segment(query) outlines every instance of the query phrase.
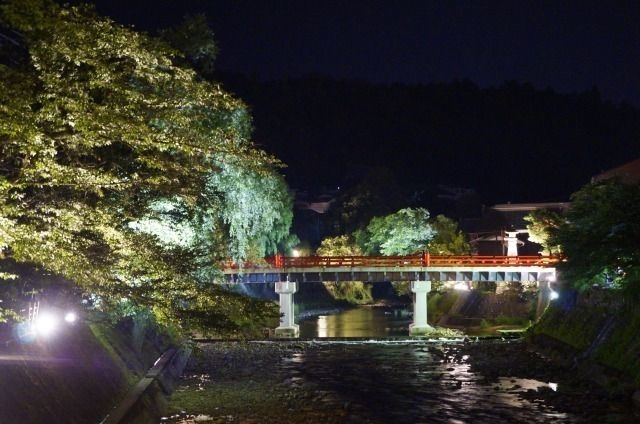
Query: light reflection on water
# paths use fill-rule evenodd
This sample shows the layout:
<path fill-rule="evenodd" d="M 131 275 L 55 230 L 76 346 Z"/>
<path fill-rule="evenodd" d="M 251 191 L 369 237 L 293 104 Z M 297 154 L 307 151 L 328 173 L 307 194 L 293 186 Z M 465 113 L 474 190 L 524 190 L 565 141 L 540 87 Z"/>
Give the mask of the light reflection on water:
<path fill-rule="evenodd" d="M 505 353 L 510 343 L 489 343 L 464 343 L 460 340 L 421 340 L 408 337 L 408 326 L 411 320 L 406 311 L 383 308 L 357 308 L 334 315 L 325 315 L 300 322 L 301 337 L 316 348 L 296 354 L 292 360 L 283 362 L 283 366 L 303 378 L 302 384 L 310 384 L 352 405 L 359 405 L 359 422 L 392 423 L 527 423 L 640 422 L 624 405 L 612 406 L 584 387 L 578 389 L 562 382 L 573 378 L 571 370 L 566 371 L 563 379 L 526 355 L 519 357 L 516 349 L 513 357 Z M 362 338 L 358 340 L 339 340 L 339 338 Z M 497 356 L 502 362 L 493 364 Z M 469 350 L 470 344 L 478 347 Z"/>
<path fill-rule="evenodd" d="M 417 422 L 481 422 L 525 422 L 529 423 L 566 422 L 579 422 L 578 419 L 558 410 L 553 406 L 522 397 L 523 393 L 535 391 L 550 385 L 542 380 L 512 376 L 500 376 L 489 382 L 483 374 L 472 370 L 473 357 L 460 351 L 461 343 L 457 346 L 438 342 L 406 343 L 387 343 L 383 341 L 365 343 L 351 342 L 315 342 L 315 348 L 295 355 L 295 360 L 284 361 L 283 366 L 303 378 L 302 383 L 313 384 L 321 387 L 322 391 L 361 407 L 376 422 L 412 423 Z"/>
<path fill-rule="evenodd" d="M 316 316 L 299 322 L 300 328 L 300 337 L 307 338 L 364 337 L 407 336 L 410 319 L 407 315 L 407 308 L 361 307 L 344 311 L 336 314 Z"/>
<path fill-rule="evenodd" d="M 357 422 L 390 423 L 562 423 L 607 422 L 627 423 L 638 422 L 633 412 L 614 408 L 585 386 L 578 391 L 557 381 L 550 384 L 546 367 L 526 363 L 526 357 L 519 357 L 518 342 L 483 342 L 479 343 L 397 340 L 329 341 L 313 340 L 301 342 L 311 344 L 313 348 L 295 354 L 292 359 L 283 361 L 282 366 L 287 373 L 298 376 L 296 383 L 316 390 L 353 408 L 353 416 L 359 417 Z M 513 351 L 513 356 L 507 355 L 505 362 L 485 374 L 486 364 L 506 350 Z M 529 365 L 541 373 L 537 377 L 528 375 Z M 520 366 L 512 369 L 510 361 L 521 361 Z M 562 401 L 553 401 L 556 393 L 562 397 Z M 584 409 L 584 403 L 591 404 L 589 410 Z M 469 350 L 471 344 L 476 346 Z"/>

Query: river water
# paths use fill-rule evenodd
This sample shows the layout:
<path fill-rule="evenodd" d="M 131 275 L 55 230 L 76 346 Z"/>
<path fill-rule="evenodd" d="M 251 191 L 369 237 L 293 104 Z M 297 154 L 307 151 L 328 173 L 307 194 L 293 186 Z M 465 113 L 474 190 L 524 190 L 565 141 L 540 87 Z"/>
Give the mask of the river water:
<path fill-rule="evenodd" d="M 307 338 L 291 342 L 259 341 L 242 345 L 213 343 L 203 346 L 203 353 L 196 362 L 191 364 L 183 380 L 182 392 L 173 400 L 174 408 L 184 409 L 182 399 L 201 399 L 191 411 L 192 421 L 184 414 L 175 416 L 171 422 L 198 422 L 196 418 L 218 422 L 269 423 L 474 423 L 639 423 L 640 416 L 627 399 L 610 397 L 599 387 L 578 375 L 577 370 L 560 368 L 529 348 L 523 340 L 486 339 L 473 337 L 454 340 L 413 339 L 406 336 L 408 321 L 406 311 L 380 308 L 360 308 L 335 315 L 326 315 L 301 322 L 301 333 Z M 235 405 L 234 396 L 241 400 Z"/>
<path fill-rule="evenodd" d="M 406 307 L 359 307 L 329 314 L 324 314 L 305 319 L 299 322 L 301 338 L 335 338 L 408 336 L 408 327 L 411 322 L 410 309 Z"/>
<path fill-rule="evenodd" d="M 313 386 L 329 399 L 328 404 L 341 409 L 348 409 L 351 417 L 343 422 L 401 423 L 638 423 L 640 419 L 628 402 L 607 399 L 606 395 L 594 385 L 576 378 L 573 372 L 557 368 L 525 348 L 521 341 L 458 342 L 454 341 L 416 341 L 398 339 L 383 341 L 324 342 L 314 348 L 295 355 L 282 365 L 296 384 Z"/>

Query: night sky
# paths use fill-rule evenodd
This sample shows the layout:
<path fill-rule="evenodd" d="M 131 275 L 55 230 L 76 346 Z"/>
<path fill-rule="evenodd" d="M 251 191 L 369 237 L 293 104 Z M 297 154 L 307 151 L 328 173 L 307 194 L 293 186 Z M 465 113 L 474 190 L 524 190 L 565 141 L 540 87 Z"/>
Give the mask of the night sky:
<path fill-rule="evenodd" d="M 385 83 L 426 83 L 468 79 L 482 87 L 497 86 L 508 80 L 531 83 L 538 89 L 550 88 L 558 92 L 582 92 L 597 86 L 604 99 L 617 103 L 625 100 L 640 107 L 640 1 L 591 2 L 582 0 L 574 1 L 369 1 L 231 0 L 155 0 L 151 1 L 121 0 L 100 0 L 96 2 L 99 13 L 111 16 L 116 21 L 150 31 L 175 24 L 185 13 L 205 13 L 210 20 L 221 50 L 218 60 L 218 69 L 252 74 L 264 79 L 277 79 L 312 74 Z"/>
<path fill-rule="evenodd" d="M 284 172 L 291 187 L 348 185 L 344 181 L 360 167 L 390 166 L 405 184 L 419 182 L 427 191 L 444 184 L 475 188 L 487 202 L 568 200 L 569 195 L 598 173 L 638 157 L 640 124 L 627 106 L 640 107 L 640 1 L 595 2 L 581 1 L 428 1 L 182 0 L 95 0 L 98 13 L 151 34 L 179 23 L 186 14 L 206 14 L 220 50 L 216 65 L 224 86 L 247 102 L 255 119 L 254 141 L 289 165 Z M 438 100 L 436 84 L 456 84 L 461 81 L 484 90 L 479 96 L 467 88 L 455 89 Z M 307 81 L 301 84 L 277 85 L 288 79 Z M 234 75 L 248 75 L 252 82 L 233 80 Z M 562 95 L 586 92 L 583 100 Z M 326 81 L 348 82 L 343 88 Z M 524 82 L 537 93 L 519 88 Z M 434 118 L 427 126 L 414 123 Z M 594 104 L 588 93 L 599 93 Z M 451 163 L 472 165 L 451 167 Z M 324 81 L 314 83 L 310 76 Z"/>

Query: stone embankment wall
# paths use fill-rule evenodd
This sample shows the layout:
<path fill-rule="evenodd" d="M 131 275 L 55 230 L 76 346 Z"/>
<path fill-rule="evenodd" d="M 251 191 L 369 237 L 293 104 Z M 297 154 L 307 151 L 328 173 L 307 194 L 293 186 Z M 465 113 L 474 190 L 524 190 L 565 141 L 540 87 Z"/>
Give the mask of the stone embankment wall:
<path fill-rule="evenodd" d="M 555 359 L 597 381 L 612 393 L 624 396 L 633 396 L 635 401 L 640 401 L 640 332 L 640 310 L 637 299 L 626 297 L 618 291 L 594 289 L 582 294 L 567 290 L 563 291 L 559 299 L 552 302 L 538 322 L 528 331 L 528 338 L 536 347 Z"/>
<path fill-rule="evenodd" d="M 509 290 L 504 290 L 500 292 L 476 289 L 468 291 L 460 291 L 449 289 L 430 294 L 429 313 L 430 322 L 436 323 L 441 326 L 450 326 L 469 327 L 480 326 L 483 322 L 520 324 L 525 325 L 535 320 L 538 297 L 537 291 Z"/>

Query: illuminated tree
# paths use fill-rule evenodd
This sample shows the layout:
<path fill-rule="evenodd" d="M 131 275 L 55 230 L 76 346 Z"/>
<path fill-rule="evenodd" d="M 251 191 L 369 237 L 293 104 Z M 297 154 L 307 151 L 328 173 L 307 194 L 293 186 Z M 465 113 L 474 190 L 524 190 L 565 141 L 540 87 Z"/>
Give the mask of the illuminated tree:
<path fill-rule="evenodd" d="M 217 196 L 225 207 L 220 209 L 220 217 L 227 227 L 230 236 L 229 253 L 230 257 L 242 259 L 250 255 L 252 259 L 262 258 L 267 254 L 274 254 L 279 251 L 287 251 L 298 242 L 297 237 L 289 235 L 289 230 L 293 217 L 292 198 L 282 176 L 273 172 L 256 172 L 244 165 L 225 160 L 217 162 L 221 172 L 210 174 L 206 189 L 207 198 L 213 198 Z"/>
<path fill-rule="evenodd" d="M 161 37 L 172 46 L 184 54 L 186 60 L 201 74 L 205 76 L 211 76 L 215 66 L 215 60 L 218 53 L 218 49 L 212 29 L 210 28 L 204 15 L 200 14 L 196 15 L 187 15 L 177 27 L 165 30 L 161 32 Z"/>
<path fill-rule="evenodd" d="M 550 244 L 550 232 L 558 228 L 562 221 L 562 217 L 559 213 L 545 209 L 536 209 L 523 218 L 527 223 L 528 237 L 531 242 L 539 244 L 542 246 L 544 254 L 560 254 L 560 246 Z"/>
<path fill-rule="evenodd" d="M 2 257 L 34 265 L 74 281 L 95 298 L 100 307 L 118 309 L 124 303 L 137 307 L 153 307 L 157 316 L 168 321 L 210 325 L 236 330 L 250 325 L 252 312 L 257 324 L 272 313 L 254 301 L 218 290 L 210 282 L 216 271 L 214 260 L 232 255 L 236 260 L 274 250 L 274 246 L 287 238 L 291 217 L 291 200 L 283 179 L 276 172 L 281 163 L 251 144 L 251 121 L 244 104 L 224 91 L 218 84 L 203 81 L 194 71 L 180 65 L 176 52 L 165 43 L 96 16 L 90 6 L 62 7 L 49 0 L 7 0 L 0 6 L 0 25 L 19 33 L 19 38 L 1 46 L 14 50 L 2 56 L 18 58 L 0 66 L 0 247 Z M 164 234 L 169 227 L 175 236 Z"/>
<path fill-rule="evenodd" d="M 367 255 L 403 255 L 415 253 L 425 249 L 435 233 L 429 221 L 429 212 L 423 208 L 404 208 L 395 213 L 382 217 L 374 217 L 364 231 L 358 231 L 355 236 L 357 243 Z"/>
<path fill-rule="evenodd" d="M 571 205 L 559 226 L 550 228 L 549 242 L 553 245 L 559 245 L 566 260 L 560 265 L 564 278 L 575 286 L 582 289 L 590 287 L 594 284 L 605 285 L 621 288 L 635 294 L 640 294 L 640 248 L 638 242 L 640 238 L 640 184 L 625 184 L 618 180 L 613 179 L 587 185 L 572 195 Z"/>
<path fill-rule="evenodd" d="M 362 251 L 355 243 L 352 237 L 348 235 L 343 235 L 341 236 L 331 237 L 323 239 L 316 252 L 319 256 L 358 256 L 362 255 Z"/>
<path fill-rule="evenodd" d="M 463 232 L 458 229 L 458 224 L 451 219 L 443 215 L 438 215 L 435 219 L 431 220 L 430 224 L 434 232 L 434 236 L 429 242 L 427 247 L 430 253 L 436 255 L 466 255 L 471 253 L 471 248 Z"/>

